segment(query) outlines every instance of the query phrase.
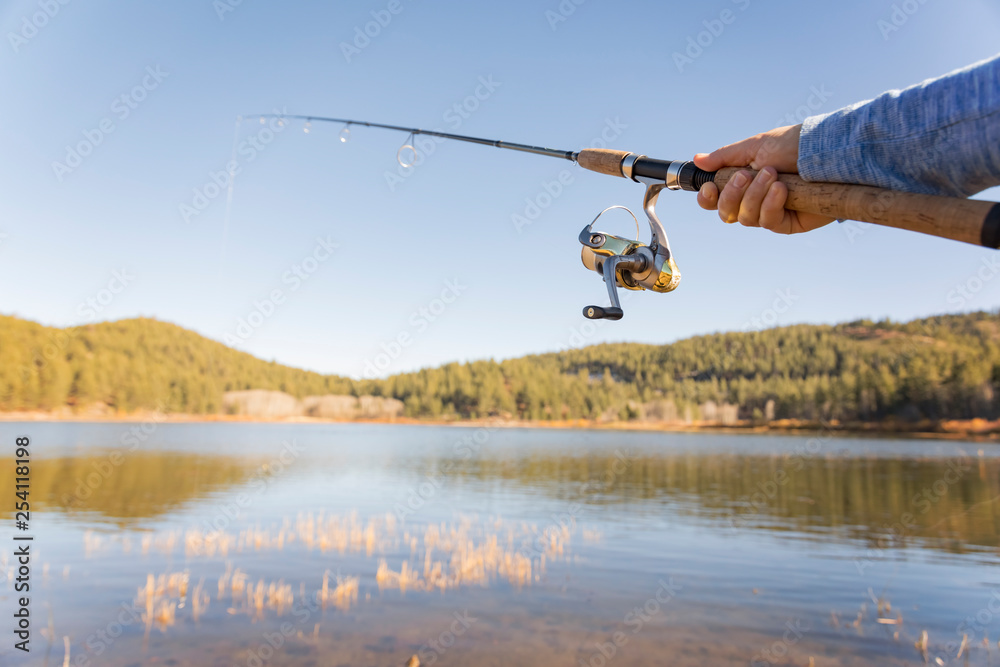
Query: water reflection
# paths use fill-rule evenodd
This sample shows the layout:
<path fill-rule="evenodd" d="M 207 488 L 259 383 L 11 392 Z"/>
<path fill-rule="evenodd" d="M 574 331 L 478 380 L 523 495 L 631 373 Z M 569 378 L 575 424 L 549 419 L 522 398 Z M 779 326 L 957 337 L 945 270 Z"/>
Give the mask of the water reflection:
<path fill-rule="evenodd" d="M 174 452 L 131 452 L 127 455 L 116 450 L 101 454 L 38 459 L 31 462 L 31 507 L 36 512 L 58 511 L 73 519 L 126 526 L 163 515 L 211 494 L 256 480 L 266 480 L 269 474 L 259 461 L 245 458 Z M 14 497 L 14 458 L 1 458 L 0 463 L 0 497 Z M 11 517 L 12 504 L 6 503 L 0 509 L 0 519 Z"/>
<path fill-rule="evenodd" d="M 969 455 L 951 458 L 808 456 L 797 454 L 672 453 L 618 448 L 577 454 L 563 450 L 467 458 L 439 457 L 407 460 L 403 474 L 425 474 L 430 479 L 461 482 L 485 489 L 498 484 L 544 494 L 554 499 L 640 511 L 667 505 L 678 513 L 724 523 L 728 527 L 862 540 L 879 547 L 923 546 L 955 552 L 1000 546 L 1000 458 Z M 32 498 L 35 511 L 57 510 L 72 519 L 133 525 L 142 519 L 153 519 L 211 495 L 239 487 L 252 493 L 271 484 L 270 472 L 260 459 L 166 451 L 133 453 L 117 461 L 107 454 L 40 459 L 32 464 Z M 13 497 L 13 458 L 0 459 L 0 497 Z M 10 507 L 2 507 L 0 517 L 11 517 Z"/>
<path fill-rule="evenodd" d="M 1000 457 L 987 450 L 853 440 L 811 454 L 777 439 L 522 432 L 497 433 L 470 457 L 451 447 L 459 429 L 259 427 L 162 427 L 148 449 L 116 461 L 98 447 L 33 462 L 32 504 L 41 551 L 36 605 L 53 611 L 53 665 L 62 659 L 61 637 L 69 637 L 70 651 L 97 664 L 331 664 L 400 665 L 417 653 L 424 664 L 604 664 L 624 665 L 673 664 L 838 664 L 920 664 L 953 661 L 966 634 L 962 662 L 992 664 L 984 640 L 990 628 L 969 625 L 999 592 L 995 551 L 1000 533 Z M 283 437 L 299 437 L 301 457 L 279 471 L 270 464 Z M 0 599 L 12 593 L 13 561 L 0 553 Z M 12 495 L 12 460 L 1 459 L 0 495 Z M 427 497 L 422 507 L 408 505 L 410 491 Z M 21 658 L 0 646 L 0 664 Z"/>
<path fill-rule="evenodd" d="M 830 535 L 867 541 L 881 547 L 926 546 L 960 552 L 972 547 L 998 548 L 1000 540 L 1000 459 L 977 456 L 960 456 L 948 459 L 926 457 L 916 458 L 805 456 L 800 454 L 764 455 L 673 453 L 652 454 L 624 449 L 581 456 L 566 452 L 535 452 L 515 458 L 439 459 L 423 461 L 424 466 L 434 474 L 487 484 L 498 481 L 514 486 L 535 489 L 558 498 L 597 505 L 642 506 L 668 504 L 677 512 L 722 521 L 727 526 L 767 531 Z"/>

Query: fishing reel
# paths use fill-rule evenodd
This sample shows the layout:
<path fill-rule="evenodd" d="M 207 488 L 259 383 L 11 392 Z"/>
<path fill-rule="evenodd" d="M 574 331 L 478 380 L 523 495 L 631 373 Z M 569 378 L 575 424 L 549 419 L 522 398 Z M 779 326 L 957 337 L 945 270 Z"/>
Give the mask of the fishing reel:
<path fill-rule="evenodd" d="M 581 231 L 578 239 L 582 245 L 581 258 L 585 267 L 602 275 L 607 288 L 611 303 L 611 307 L 588 306 L 583 309 L 583 315 L 589 319 L 621 320 L 623 313 L 617 291 L 618 286 L 631 290 L 649 290 L 664 293 L 674 290 L 679 284 L 681 275 L 672 255 L 665 229 L 655 213 L 655 206 L 659 193 L 665 186 L 662 182 L 648 184 L 642 204 L 651 229 L 651 241 L 647 246 L 639 241 L 592 230 L 593 226 L 604 213 L 615 208 L 621 208 L 629 212 L 636 221 L 638 236 L 638 221 L 630 210 L 623 206 L 613 206 L 606 209 Z"/>

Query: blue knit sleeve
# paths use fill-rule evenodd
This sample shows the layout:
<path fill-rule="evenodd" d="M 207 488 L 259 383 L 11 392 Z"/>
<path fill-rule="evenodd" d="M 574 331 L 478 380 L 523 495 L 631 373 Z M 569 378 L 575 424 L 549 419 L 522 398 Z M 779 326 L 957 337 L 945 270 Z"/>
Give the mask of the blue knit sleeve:
<path fill-rule="evenodd" d="M 918 193 L 966 196 L 1000 184 L 1000 60 L 999 56 L 901 90 L 889 91 L 874 99 L 858 103 L 828 114 L 808 118 L 803 122 L 799 146 L 798 169 L 804 180 L 862 184 Z"/>

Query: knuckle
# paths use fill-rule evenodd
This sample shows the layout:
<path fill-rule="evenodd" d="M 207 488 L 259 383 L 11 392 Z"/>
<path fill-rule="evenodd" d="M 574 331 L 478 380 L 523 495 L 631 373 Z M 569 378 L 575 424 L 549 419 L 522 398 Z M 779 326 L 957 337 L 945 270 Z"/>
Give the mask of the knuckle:
<path fill-rule="evenodd" d="M 748 189 L 744 197 L 744 201 L 750 200 L 756 202 L 759 207 L 767 192 L 767 184 L 756 179 Z"/>
<path fill-rule="evenodd" d="M 771 174 L 765 169 L 758 171 L 751 186 L 762 198 L 764 194 L 768 192 L 771 184 Z"/>
<path fill-rule="evenodd" d="M 765 203 L 766 204 L 762 206 L 761 213 L 762 218 L 775 219 L 781 219 L 784 214 L 784 210 L 782 206 Z"/>
<path fill-rule="evenodd" d="M 728 184 L 723 190 L 719 197 L 719 202 L 720 206 L 724 204 L 729 207 L 738 208 L 743 198 L 744 194 L 743 190 L 731 184 Z"/>
<path fill-rule="evenodd" d="M 739 217 L 740 221 L 749 226 L 757 226 L 760 222 L 760 210 L 753 207 L 742 206 L 739 213 Z"/>
<path fill-rule="evenodd" d="M 760 221 L 762 227 L 768 230 L 773 231 L 780 227 L 783 220 L 783 212 L 776 213 L 762 214 Z"/>
<path fill-rule="evenodd" d="M 730 200 L 720 200 L 718 206 L 719 210 L 727 216 L 734 219 L 739 213 L 740 204 L 739 201 L 734 202 Z"/>

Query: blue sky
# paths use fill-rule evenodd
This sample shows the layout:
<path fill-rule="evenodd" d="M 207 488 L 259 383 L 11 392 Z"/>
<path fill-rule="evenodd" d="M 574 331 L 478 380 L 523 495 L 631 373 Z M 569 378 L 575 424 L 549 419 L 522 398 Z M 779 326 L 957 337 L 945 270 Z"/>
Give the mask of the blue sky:
<path fill-rule="evenodd" d="M 603 207 L 624 203 L 641 214 L 642 186 L 584 171 L 571 163 L 454 142 L 435 144 L 411 171 L 400 173 L 394 157 L 404 135 L 357 127 L 343 144 L 337 126 L 293 123 L 277 129 L 248 120 L 238 127 L 239 166 L 227 228 L 225 180 L 237 115 L 271 111 L 359 118 L 576 150 L 608 137 L 611 147 L 680 160 L 763 130 L 929 78 L 996 53 L 1000 8 L 995 3 L 867 0 L 826 4 L 748 0 L 681 3 L 586 0 L 489 3 L 368 0 L 353 3 L 184 0 L 134 2 L 31 0 L 0 5 L 0 312 L 60 326 L 143 315 L 167 320 L 270 360 L 358 377 L 370 362 L 383 375 L 456 360 L 501 358 L 605 341 L 668 342 L 695 334 L 804 322 L 834 322 L 864 317 L 896 319 L 1000 307 L 1000 283 L 975 279 L 991 252 L 951 242 L 850 223 L 791 238 L 722 223 L 689 193 L 664 193 L 658 206 L 684 279 L 674 294 L 640 293 L 625 301 L 626 319 L 592 328 L 580 314 L 582 306 L 607 300 L 602 281 L 580 265 L 577 234 Z M 618 210 L 599 225 L 614 233 L 633 233 L 631 218 Z M 514 225 L 535 201 L 532 225 Z"/>

